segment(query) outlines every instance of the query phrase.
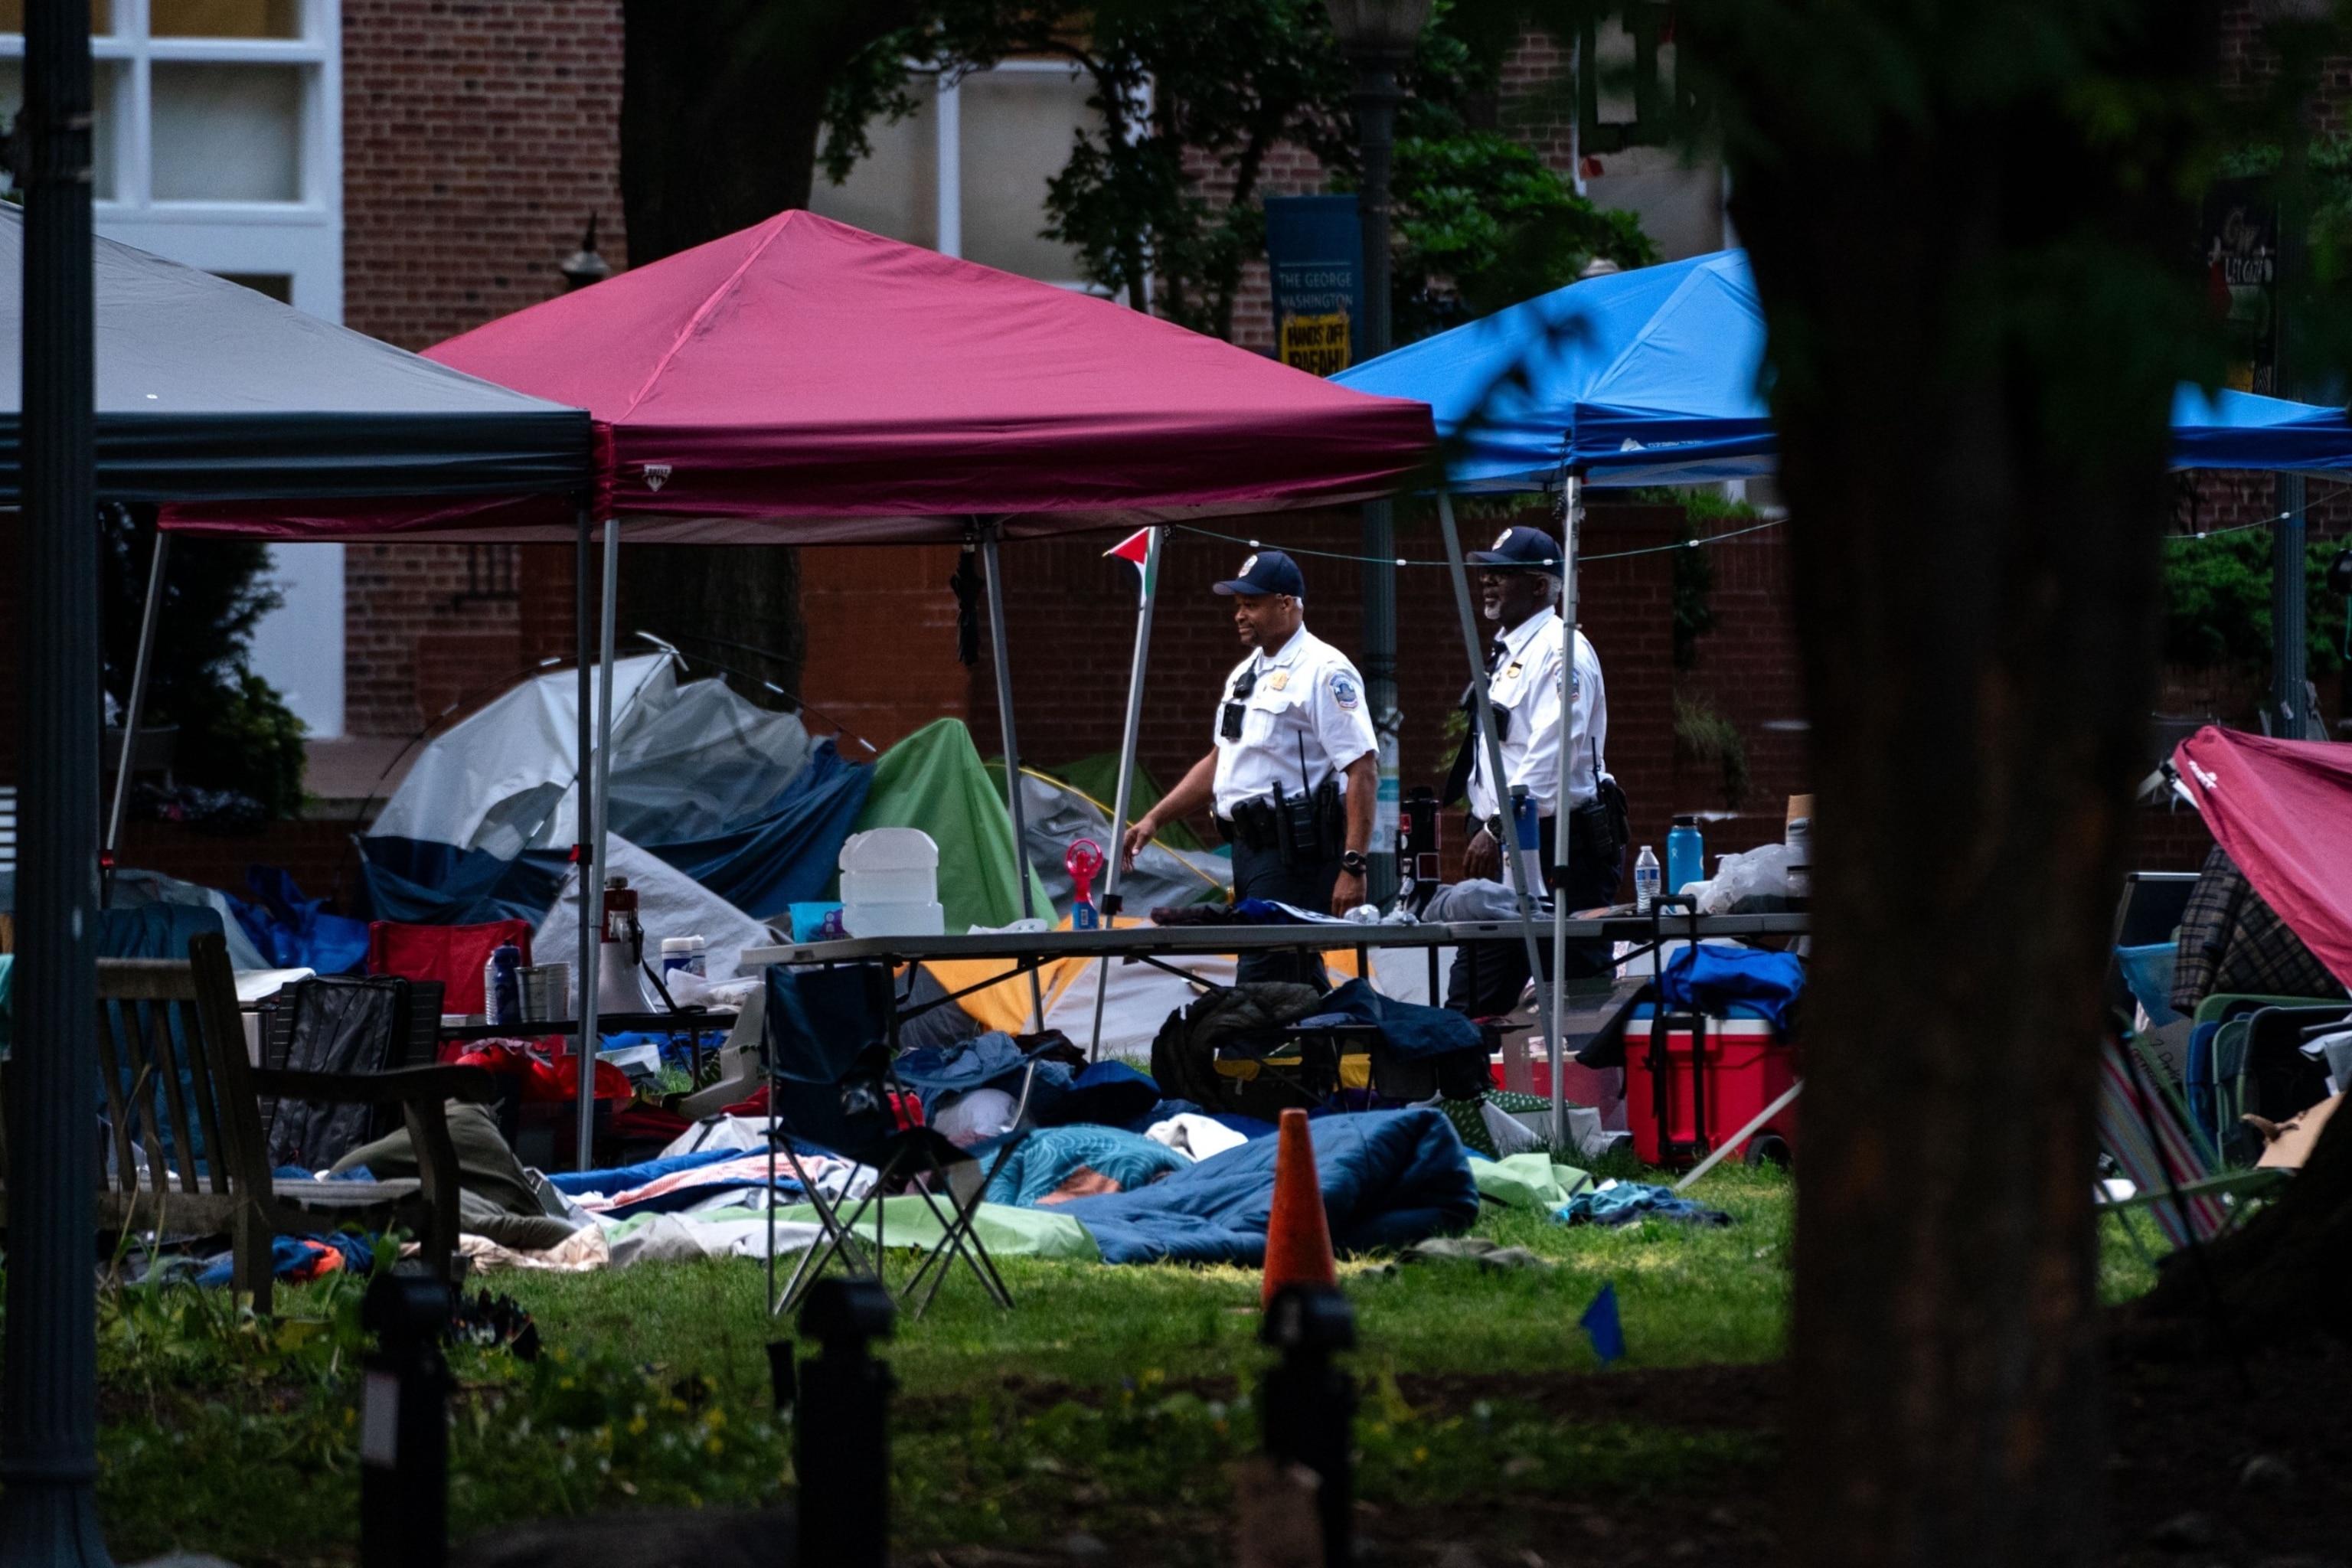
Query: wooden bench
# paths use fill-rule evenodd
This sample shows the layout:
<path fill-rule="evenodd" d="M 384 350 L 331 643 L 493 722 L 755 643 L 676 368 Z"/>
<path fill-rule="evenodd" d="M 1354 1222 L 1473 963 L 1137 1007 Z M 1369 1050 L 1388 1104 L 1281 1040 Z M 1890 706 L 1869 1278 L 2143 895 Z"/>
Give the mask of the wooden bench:
<path fill-rule="evenodd" d="M 404 1226 L 419 1238 L 424 1265 L 438 1278 L 448 1278 L 458 1234 L 458 1163 L 446 1122 L 446 1101 L 489 1102 L 496 1092 L 492 1076 L 478 1068 L 429 1065 L 374 1074 L 330 1074 L 259 1069 L 250 1066 L 224 937 L 207 932 L 191 940 L 189 961 L 110 960 L 99 963 L 99 1068 L 107 1113 L 98 1171 L 100 1222 L 112 1237 L 131 1228 L 180 1236 L 226 1235 L 234 1251 L 233 1287 L 251 1293 L 257 1311 L 269 1310 L 274 1236 L 331 1232 L 345 1224 Z M 336 1103 L 399 1106 L 418 1155 L 419 1178 L 369 1182 L 272 1179 L 258 1096 Z M 0 1225 L 5 1225 L 5 1149 L 0 1146 Z"/>

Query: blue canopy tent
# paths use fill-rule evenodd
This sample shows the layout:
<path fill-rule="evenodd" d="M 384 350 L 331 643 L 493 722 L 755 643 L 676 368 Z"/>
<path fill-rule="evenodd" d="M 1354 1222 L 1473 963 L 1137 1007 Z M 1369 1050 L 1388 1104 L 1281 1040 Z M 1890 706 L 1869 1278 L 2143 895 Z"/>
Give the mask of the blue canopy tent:
<path fill-rule="evenodd" d="M 1734 250 L 1579 282 L 1354 367 L 1333 378 L 1363 391 L 1430 402 L 1447 450 L 1448 486 L 1456 491 L 1513 491 L 1547 488 L 1569 474 L 1595 488 L 1704 483 L 1759 477 L 1772 472 L 1778 451 L 1767 401 L 1769 380 L 1762 309 L 1744 252 Z M 2352 470 L 2352 421 L 2342 410 L 2227 390 L 2210 393 L 2186 384 L 2177 391 L 2172 417 L 2175 467 L 2338 472 Z"/>
<path fill-rule="evenodd" d="M 1446 459 L 1439 506 L 1478 708 L 1478 723 L 1494 777 L 1502 774 L 1485 697 L 1485 677 L 1449 492 L 1568 491 L 1564 618 L 1576 622 L 1578 483 L 1604 488 L 1707 483 L 1769 475 L 1777 464 L 1764 312 L 1744 252 L 1734 250 L 1583 280 L 1350 368 L 1332 378 L 1362 392 L 1423 401 L 1431 405 Z M 2185 384 L 2177 391 L 2172 415 L 2174 467 L 2305 471 L 2352 471 L 2352 422 L 2342 410 Z M 1554 902 L 1554 973 L 1564 953 L 1566 910 Z M 1555 988 L 1548 1037 L 1557 1043 L 1563 1021 Z M 1554 1145 L 1562 1135 L 1556 1045 Z M 1520 906 L 1535 967 L 1529 900 L 1520 888 Z M 1561 833 L 1557 852 L 1564 874 L 1570 836 Z"/>

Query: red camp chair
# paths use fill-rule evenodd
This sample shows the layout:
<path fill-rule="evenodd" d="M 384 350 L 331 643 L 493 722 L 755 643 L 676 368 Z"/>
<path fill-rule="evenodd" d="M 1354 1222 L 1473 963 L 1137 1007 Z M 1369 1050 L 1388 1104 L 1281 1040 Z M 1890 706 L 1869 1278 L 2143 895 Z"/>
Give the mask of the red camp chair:
<path fill-rule="evenodd" d="M 395 975 L 414 981 L 438 981 L 444 987 L 443 1008 L 454 1014 L 483 1014 L 487 1011 L 483 985 L 483 970 L 497 946 L 511 943 L 520 949 L 523 964 L 531 963 L 530 924 L 520 919 L 474 925 L 422 925 L 386 921 L 371 922 L 367 973 Z"/>

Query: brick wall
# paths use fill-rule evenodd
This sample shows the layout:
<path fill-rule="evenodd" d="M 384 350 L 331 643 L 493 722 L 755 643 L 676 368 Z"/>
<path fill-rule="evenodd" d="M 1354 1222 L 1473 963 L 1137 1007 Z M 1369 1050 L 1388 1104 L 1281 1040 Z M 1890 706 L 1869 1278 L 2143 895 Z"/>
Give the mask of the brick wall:
<path fill-rule="evenodd" d="M 588 213 L 599 214 L 600 250 L 617 268 L 626 258 L 618 172 L 622 26 L 619 0 L 343 0 L 345 323 L 408 348 L 421 348 L 562 291 L 557 266 L 577 245 Z"/>
<path fill-rule="evenodd" d="M 197 833 L 180 824 L 136 820 L 125 823 L 118 863 L 247 897 L 247 868 L 257 864 L 278 867 L 291 873 L 307 898 L 334 897 L 335 908 L 348 912 L 357 883 L 357 858 L 350 845 L 350 820 L 299 820 L 273 824 L 255 836 L 229 837 Z"/>
<path fill-rule="evenodd" d="M 465 603 L 460 597 L 467 584 L 465 547 L 355 542 L 345 548 L 346 618 L 345 692 L 347 731 L 353 734 L 408 734 L 456 700 L 467 708 L 478 705 L 511 683 L 526 666 L 519 606 L 515 602 Z"/>
<path fill-rule="evenodd" d="M 600 252 L 617 268 L 626 260 L 617 143 L 623 31 L 618 0 L 343 0 L 346 324 L 416 350 L 562 291 L 559 263 L 576 247 L 589 213 L 598 214 Z M 352 734 L 402 733 L 488 683 L 488 695 L 537 658 L 572 651 L 572 557 L 563 547 L 530 547 L 519 559 L 521 603 L 457 604 L 466 565 L 462 547 L 404 543 L 353 546 L 346 552 L 346 729 Z"/>

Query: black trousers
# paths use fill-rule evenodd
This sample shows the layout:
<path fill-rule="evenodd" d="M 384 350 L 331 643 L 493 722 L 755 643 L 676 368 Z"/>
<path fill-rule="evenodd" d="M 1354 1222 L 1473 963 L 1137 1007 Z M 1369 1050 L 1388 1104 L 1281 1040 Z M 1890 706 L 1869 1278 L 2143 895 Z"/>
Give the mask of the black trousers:
<path fill-rule="evenodd" d="M 1255 849 L 1238 838 L 1232 847 L 1235 901 L 1253 898 L 1282 902 L 1316 912 L 1328 912 L 1342 860 L 1337 852 L 1319 861 L 1286 866 L 1277 849 Z M 1321 961 L 1316 952 L 1246 952 L 1238 958 L 1236 979 L 1241 984 L 1283 981 L 1307 984 L 1319 990 L 1328 989 Z"/>
<path fill-rule="evenodd" d="M 1465 943 L 1457 946 L 1448 979 L 1444 1006 L 1473 1017 L 1500 1016 L 1513 1010 L 1530 976 L 1523 939 L 1517 938 Z M 1601 866 L 1591 858 L 1571 856 L 1566 907 L 1572 910 L 1612 903 L 1622 879 L 1622 863 Z M 1566 976 L 1573 980 L 1607 973 L 1613 962 L 1610 943 L 1571 943 L 1566 949 Z M 1548 868 L 1553 860 L 1556 843 L 1554 818 L 1540 820 L 1541 860 Z M 1548 979 L 1551 966 L 1551 945 L 1548 921 L 1539 930 L 1538 953 Z"/>

